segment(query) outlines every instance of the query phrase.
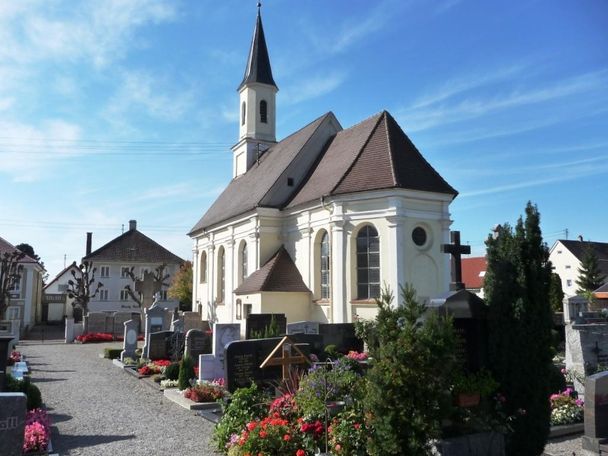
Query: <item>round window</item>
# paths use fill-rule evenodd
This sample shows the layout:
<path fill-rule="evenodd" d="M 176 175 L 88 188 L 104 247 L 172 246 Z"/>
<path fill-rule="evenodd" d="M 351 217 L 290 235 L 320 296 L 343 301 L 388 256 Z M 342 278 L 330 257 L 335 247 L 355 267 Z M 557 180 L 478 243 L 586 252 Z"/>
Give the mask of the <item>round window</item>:
<path fill-rule="evenodd" d="M 412 232 L 412 239 L 415 244 L 420 247 L 424 245 L 427 241 L 427 234 L 424 228 L 420 227 L 416 227 Z"/>

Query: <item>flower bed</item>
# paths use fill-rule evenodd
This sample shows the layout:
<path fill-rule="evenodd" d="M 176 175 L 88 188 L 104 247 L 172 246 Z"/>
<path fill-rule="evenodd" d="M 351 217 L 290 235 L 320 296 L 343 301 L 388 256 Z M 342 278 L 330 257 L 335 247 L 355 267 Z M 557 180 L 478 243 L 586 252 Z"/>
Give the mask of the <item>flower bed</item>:
<path fill-rule="evenodd" d="M 23 449 L 24 454 L 46 452 L 48 448 L 50 440 L 50 420 L 45 410 L 39 408 L 27 411 L 26 419 L 24 440 Z"/>
<path fill-rule="evenodd" d="M 567 389 L 558 394 L 554 394 L 550 396 L 551 410 L 551 426 L 580 423 L 583 422 L 584 412 L 584 405 L 583 400 L 579 399 L 575 391 L 571 388 L 567 388 Z"/>
<path fill-rule="evenodd" d="M 8 356 L 7 364 L 8 366 L 12 366 L 16 363 L 21 361 L 22 357 L 20 352 L 16 351 L 12 351 L 9 357 Z"/>
<path fill-rule="evenodd" d="M 76 337 L 76 341 L 80 343 L 96 343 L 118 341 L 123 341 L 125 337 L 119 336 L 116 337 L 109 333 L 87 333 Z M 144 339 L 143 335 L 138 335 L 137 341 L 143 341 Z"/>
<path fill-rule="evenodd" d="M 165 368 L 171 364 L 171 360 L 155 360 L 148 363 L 138 369 L 138 373 L 142 375 L 147 376 L 158 374 L 162 374 Z"/>
<path fill-rule="evenodd" d="M 198 403 L 201 402 L 214 402 L 223 398 L 226 394 L 226 390 L 221 386 L 212 382 L 202 382 L 184 390 L 183 395 L 186 398 Z"/>

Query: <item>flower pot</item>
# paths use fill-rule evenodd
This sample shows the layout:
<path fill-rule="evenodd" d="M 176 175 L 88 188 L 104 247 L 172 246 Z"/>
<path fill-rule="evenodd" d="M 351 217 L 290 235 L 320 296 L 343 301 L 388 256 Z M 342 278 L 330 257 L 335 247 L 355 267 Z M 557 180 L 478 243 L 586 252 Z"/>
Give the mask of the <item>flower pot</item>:
<path fill-rule="evenodd" d="M 480 393 L 460 393 L 457 397 L 456 402 L 459 407 L 466 408 L 470 408 L 479 405 L 480 401 Z"/>

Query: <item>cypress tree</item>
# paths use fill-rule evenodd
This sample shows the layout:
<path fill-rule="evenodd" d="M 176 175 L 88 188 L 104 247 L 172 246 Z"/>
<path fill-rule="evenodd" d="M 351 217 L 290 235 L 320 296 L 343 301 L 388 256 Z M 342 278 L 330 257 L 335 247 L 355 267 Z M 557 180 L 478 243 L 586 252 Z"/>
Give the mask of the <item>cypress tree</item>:
<path fill-rule="evenodd" d="M 528 202 L 525 221 L 520 217 L 514 229 L 508 224 L 498 226 L 494 234 L 486 240 L 488 267 L 485 278 L 486 299 L 489 306 L 489 338 L 488 342 L 490 367 L 506 398 L 506 411 L 515 418 L 512 423 L 513 433 L 507 437 L 507 455 L 541 455 L 547 438 L 550 425 L 550 408 L 548 399 L 550 392 L 548 381 L 552 366 L 551 333 L 552 326 L 551 307 L 549 295 L 552 268 L 548 259 L 549 253 L 540 231 L 540 217 L 537 207 Z"/>

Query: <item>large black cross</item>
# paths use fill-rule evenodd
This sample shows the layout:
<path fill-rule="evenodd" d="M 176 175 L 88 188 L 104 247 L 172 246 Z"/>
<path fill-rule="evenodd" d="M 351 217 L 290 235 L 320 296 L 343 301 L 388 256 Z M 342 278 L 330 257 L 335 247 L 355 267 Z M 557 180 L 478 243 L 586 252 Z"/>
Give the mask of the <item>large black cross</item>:
<path fill-rule="evenodd" d="M 462 271 L 461 254 L 470 254 L 471 250 L 470 246 L 460 244 L 460 231 L 451 231 L 450 236 L 452 244 L 443 244 L 442 247 L 443 252 L 452 255 L 452 282 L 450 285 L 450 290 L 455 291 L 460 290 L 465 288 L 462 279 Z"/>

